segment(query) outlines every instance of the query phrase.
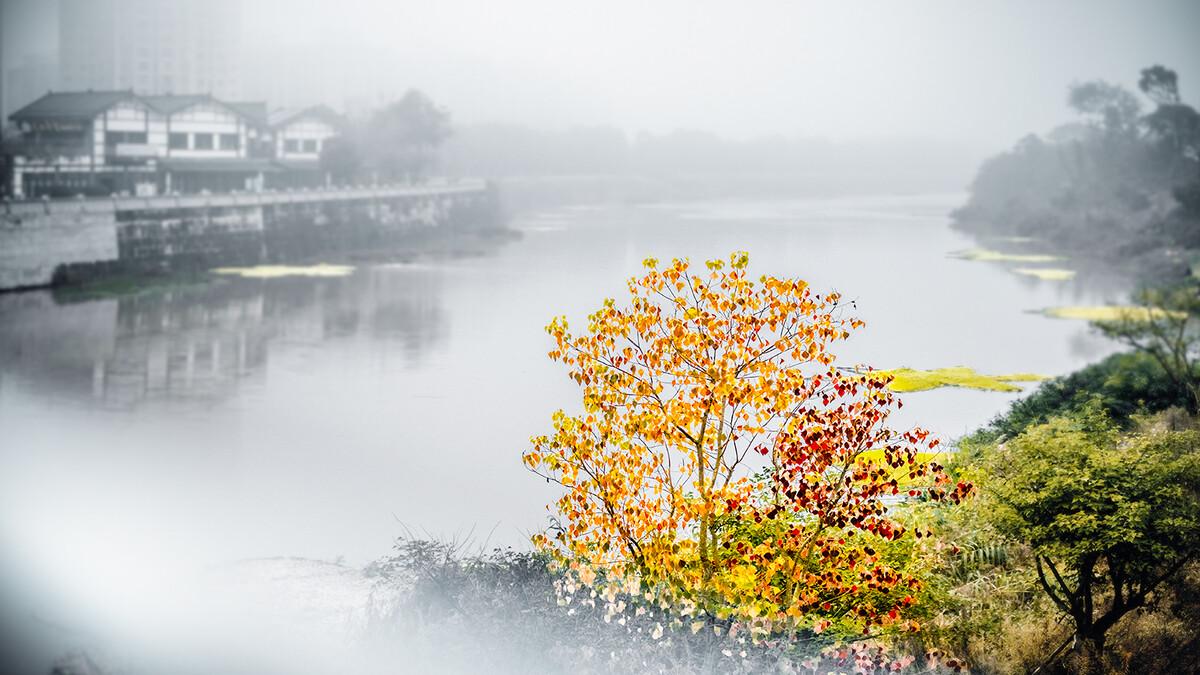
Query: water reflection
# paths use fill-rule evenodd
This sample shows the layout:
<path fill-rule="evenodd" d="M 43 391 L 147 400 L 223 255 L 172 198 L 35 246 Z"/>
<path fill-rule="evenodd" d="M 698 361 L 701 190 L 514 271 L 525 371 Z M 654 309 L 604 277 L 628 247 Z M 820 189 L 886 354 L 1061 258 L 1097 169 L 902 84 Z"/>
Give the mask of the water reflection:
<path fill-rule="evenodd" d="M 448 329 L 436 271 L 433 267 L 407 269 L 379 267 L 336 279 L 283 278 L 267 280 L 222 279 L 211 283 L 103 300 L 57 301 L 50 291 L 0 295 L 0 377 L 17 379 L 24 390 L 40 396 L 110 409 L 134 409 L 149 402 L 164 404 L 210 404 L 236 395 L 239 388 L 260 382 L 274 344 L 318 348 L 327 341 L 350 340 L 363 331 L 380 350 L 399 345 L 397 352 L 410 364 L 418 362 L 425 351 L 445 339 Z"/>
<path fill-rule="evenodd" d="M 578 406 L 578 390 L 546 356 L 550 344 L 542 328 L 552 316 L 566 314 L 576 326 L 607 297 L 619 297 L 645 257 L 706 259 L 748 249 L 755 272 L 801 277 L 853 299 L 868 327 L 838 348 L 844 364 L 867 363 L 883 368 L 968 366 L 987 373 L 1028 372 L 1063 375 L 1116 349 L 1081 322 L 1050 319 L 1029 310 L 1120 301 L 1124 282 L 1098 269 L 1062 283 L 1013 275 L 1004 265 L 951 259 L 947 254 L 976 244 L 948 228 L 945 214 L 961 199 L 958 195 L 767 202 L 720 202 L 568 208 L 532 214 L 514 223 L 526 236 L 485 256 L 390 265 L 363 265 L 346 278 L 234 278 L 115 299 L 58 304 L 47 292 L 0 296 L 0 552 L 30 553 L 30 564 L 45 568 L 62 557 L 61 541 L 124 541 L 126 550 L 170 552 L 190 560 L 215 561 L 267 555 L 294 555 L 364 562 L 382 553 L 402 523 L 441 535 L 496 529 L 491 542 L 520 545 L 542 523 L 553 490 L 530 476 L 518 459 L 530 435 L 544 431 L 555 408 Z M 988 420 L 1020 394 L 946 389 L 907 395 L 897 425 L 922 425 L 950 440 Z"/>

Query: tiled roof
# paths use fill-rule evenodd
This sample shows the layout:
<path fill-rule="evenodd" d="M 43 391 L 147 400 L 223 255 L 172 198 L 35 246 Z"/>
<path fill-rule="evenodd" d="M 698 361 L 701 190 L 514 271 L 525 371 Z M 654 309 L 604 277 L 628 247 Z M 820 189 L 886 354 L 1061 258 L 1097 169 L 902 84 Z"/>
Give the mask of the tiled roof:
<path fill-rule="evenodd" d="M 83 119 L 95 117 L 119 102 L 136 98 L 131 90 L 115 91 L 50 92 L 10 115 L 10 119 L 15 120 L 47 118 L 66 119 Z"/>
<path fill-rule="evenodd" d="M 250 101 L 246 102 L 230 102 L 226 104 L 237 111 L 245 117 L 260 125 L 265 125 L 268 119 L 267 104 L 265 101 Z"/>
<path fill-rule="evenodd" d="M 154 95 L 138 97 L 150 106 L 161 113 L 168 115 L 198 103 L 209 101 L 217 102 L 210 95 L 204 94 L 182 95 L 166 94 L 168 95 Z"/>
<path fill-rule="evenodd" d="M 140 101 L 161 114 L 170 115 L 198 103 L 209 102 L 222 106 L 258 125 L 278 126 L 304 116 L 316 117 L 338 126 L 341 121 L 340 116 L 327 106 L 320 105 L 302 109 L 278 110 L 268 114 L 266 103 L 260 101 L 238 102 L 224 102 L 206 94 L 138 96 L 130 90 L 110 91 L 51 92 L 12 114 L 9 118 L 17 121 L 31 119 L 90 119 L 122 101 L 129 100 Z"/>

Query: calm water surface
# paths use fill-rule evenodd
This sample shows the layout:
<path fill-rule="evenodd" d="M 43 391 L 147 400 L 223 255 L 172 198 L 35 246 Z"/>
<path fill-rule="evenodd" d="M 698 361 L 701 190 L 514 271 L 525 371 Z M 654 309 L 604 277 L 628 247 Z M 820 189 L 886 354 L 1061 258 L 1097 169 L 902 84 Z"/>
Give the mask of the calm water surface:
<path fill-rule="evenodd" d="M 1124 285 L 1101 274 L 1062 284 L 1021 277 L 1001 265 L 949 259 L 946 254 L 975 244 L 948 228 L 945 213 L 961 196 L 770 202 L 733 202 L 566 209 L 527 215 L 513 223 L 525 236 L 484 257 L 360 268 L 348 278 L 229 279 L 210 286 L 63 305 L 42 292 L 0 296 L 0 547 L 7 581 L 39 579 L 65 595 L 120 588 L 181 560 L 203 563 L 286 554 L 363 563 L 383 553 L 402 528 L 444 536 L 470 533 L 498 544 L 518 543 L 543 524 L 551 489 L 523 469 L 519 456 L 531 434 L 543 432 L 554 408 L 575 406 L 578 392 L 550 360 L 543 327 L 555 313 L 581 319 L 607 296 L 619 295 L 645 256 L 724 257 L 737 248 L 751 251 L 753 271 L 796 276 L 854 299 L 867 327 L 840 350 L 846 362 L 888 367 L 971 366 L 986 372 L 1066 373 L 1113 350 L 1082 323 L 1047 319 L 1028 309 L 1119 300 Z M 1002 410 L 1015 395 L 958 390 L 908 394 L 900 424 L 922 424 L 951 439 Z"/>

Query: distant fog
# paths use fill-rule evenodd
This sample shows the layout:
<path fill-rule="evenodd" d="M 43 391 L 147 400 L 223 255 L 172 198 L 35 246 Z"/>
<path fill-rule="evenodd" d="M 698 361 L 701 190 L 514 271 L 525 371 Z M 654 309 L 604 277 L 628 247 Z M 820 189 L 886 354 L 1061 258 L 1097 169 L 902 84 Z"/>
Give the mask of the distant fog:
<path fill-rule="evenodd" d="M 1027 133 L 1045 131 L 1064 120 L 1066 87 L 1071 81 L 1101 78 L 1132 87 L 1139 68 L 1159 62 L 1179 70 L 1185 99 L 1200 87 L 1200 4 L 1190 0 L 963 3 L 945 0 L 825 3 L 765 0 L 751 3 L 675 0 L 566 3 L 549 0 L 398 2 L 391 0 L 243 0 L 239 22 L 242 30 L 243 98 L 289 99 L 288 105 L 319 98 L 336 108 L 367 108 L 416 86 L 450 109 L 459 125 L 510 124 L 560 132 L 576 127 L 613 126 L 630 135 L 697 129 L 738 140 L 780 135 L 794 139 L 939 141 L 990 154 Z M 56 48 L 56 0 L 3 0 L 4 68 L 18 67 L 26 57 Z"/>

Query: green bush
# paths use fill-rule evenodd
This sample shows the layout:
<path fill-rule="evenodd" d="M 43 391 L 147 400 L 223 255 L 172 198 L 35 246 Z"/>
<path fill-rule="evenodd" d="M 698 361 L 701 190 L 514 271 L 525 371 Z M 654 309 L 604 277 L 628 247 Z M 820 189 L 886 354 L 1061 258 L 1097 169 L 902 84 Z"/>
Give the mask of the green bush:
<path fill-rule="evenodd" d="M 1127 427 L 1135 413 L 1160 411 L 1175 407 L 1186 407 L 1191 405 L 1187 395 L 1171 384 L 1161 366 L 1148 354 L 1133 352 L 1116 354 L 1069 375 L 1045 382 L 1031 395 L 1013 403 L 1008 411 L 995 419 L 977 435 L 982 438 L 1016 437 L 1029 426 L 1042 423 L 1052 417 L 1071 412 L 1094 399 L 1110 420 Z"/>
<path fill-rule="evenodd" d="M 968 600 L 952 633 L 978 673 L 1017 673 L 1046 661 L 1049 673 L 1175 673 L 1200 650 L 1200 606 L 1196 589 L 1200 530 L 1197 507 L 1200 490 L 1200 439 L 1195 420 L 1180 409 L 1132 418 L 1122 430 L 1107 420 L 1096 397 L 1076 411 L 1026 426 L 1018 435 L 1001 439 L 979 436 L 965 441 L 951 463 L 954 474 L 977 485 L 977 498 L 951 515 L 959 530 L 976 532 L 1009 545 L 1012 556 L 981 556 L 994 569 L 987 576 L 1024 581 L 1028 593 L 1030 571 L 1037 581 L 1037 596 L 992 594 L 987 600 L 1002 602 L 994 608 L 956 589 L 950 600 Z M 974 557 L 966 560 L 976 574 L 988 572 Z M 1031 633 L 1024 629 L 1034 625 L 1043 627 Z"/>

